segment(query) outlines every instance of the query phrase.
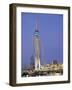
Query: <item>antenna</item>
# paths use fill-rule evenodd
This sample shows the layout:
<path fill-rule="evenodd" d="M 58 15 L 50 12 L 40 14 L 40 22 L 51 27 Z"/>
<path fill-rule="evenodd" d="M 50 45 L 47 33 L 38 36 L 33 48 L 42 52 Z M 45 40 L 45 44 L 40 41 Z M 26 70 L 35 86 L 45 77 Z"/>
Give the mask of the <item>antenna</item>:
<path fill-rule="evenodd" d="M 38 30 L 38 22 L 36 20 L 36 30 Z"/>
<path fill-rule="evenodd" d="M 38 24 L 38 19 L 37 17 L 36 22 L 35 31 L 38 31 L 39 33 Z"/>

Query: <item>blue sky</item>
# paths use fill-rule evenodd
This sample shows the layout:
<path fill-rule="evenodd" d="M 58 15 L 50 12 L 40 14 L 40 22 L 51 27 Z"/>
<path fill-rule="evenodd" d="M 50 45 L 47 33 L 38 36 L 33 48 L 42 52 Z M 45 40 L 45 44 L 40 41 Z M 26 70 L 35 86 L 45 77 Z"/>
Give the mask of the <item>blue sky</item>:
<path fill-rule="evenodd" d="M 23 69 L 24 65 L 29 65 L 31 60 L 30 59 L 33 53 L 34 49 L 33 46 L 34 48 L 33 43 L 33 39 L 36 25 L 36 21 L 38 23 L 38 27 L 40 36 L 41 52 L 41 64 L 45 64 L 50 63 L 54 60 L 56 60 L 60 63 L 63 63 L 63 15 L 57 14 L 45 14 L 41 13 L 43 14 L 37 13 L 26 13 L 22 12 L 21 15 L 22 27 L 21 25 L 22 35 L 21 34 L 22 38 L 21 36 L 22 41 L 21 39 L 22 49 L 22 67 Z"/>

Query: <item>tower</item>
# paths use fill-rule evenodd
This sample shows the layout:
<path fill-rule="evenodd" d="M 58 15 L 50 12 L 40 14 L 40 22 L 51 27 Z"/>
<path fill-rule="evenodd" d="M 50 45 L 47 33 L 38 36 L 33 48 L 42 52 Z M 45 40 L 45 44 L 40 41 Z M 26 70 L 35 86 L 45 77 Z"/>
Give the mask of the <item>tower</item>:
<path fill-rule="evenodd" d="M 38 25 L 36 23 L 36 26 L 34 34 L 34 47 L 35 59 L 35 70 L 40 70 L 40 38 L 39 34 Z"/>

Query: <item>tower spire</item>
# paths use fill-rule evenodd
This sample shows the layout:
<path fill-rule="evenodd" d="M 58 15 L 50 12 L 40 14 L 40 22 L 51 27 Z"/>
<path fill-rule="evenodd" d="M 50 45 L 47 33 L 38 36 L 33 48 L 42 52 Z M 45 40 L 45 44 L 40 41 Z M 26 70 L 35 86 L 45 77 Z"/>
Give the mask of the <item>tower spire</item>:
<path fill-rule="evenodd" d="M 38 25 L 38 18 L 36 21 L 35 31 L 39 32 Z"/>
<path fill-rule="evenodd" d="M 35 29 L 34 38 L 34 46 L 35 58 L 35 70 L 40 70 L 40 41 L 39 32 L 38 25 L 38 21 L 36 21 Z"/>
<path fill-rule="evenodd" d="M 38 22 L 36 22 L 36 30 L 38 30 Z"/>

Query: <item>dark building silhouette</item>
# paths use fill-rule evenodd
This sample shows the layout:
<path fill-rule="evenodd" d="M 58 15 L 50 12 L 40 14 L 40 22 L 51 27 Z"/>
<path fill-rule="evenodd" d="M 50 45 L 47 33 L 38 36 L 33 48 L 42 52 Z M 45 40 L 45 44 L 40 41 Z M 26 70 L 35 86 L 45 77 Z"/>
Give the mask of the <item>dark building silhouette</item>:
<path fill-rule="evenodd" d="M 58 64 L 57 60 L 53 60 L 52 63 L 53 64 Z"/>
<path fill-rule="evenodd" d="M 31 69 L 35 69 L 35 62 L 33 54 L 30 59 L 31 60 L 30 65 Z"/>

